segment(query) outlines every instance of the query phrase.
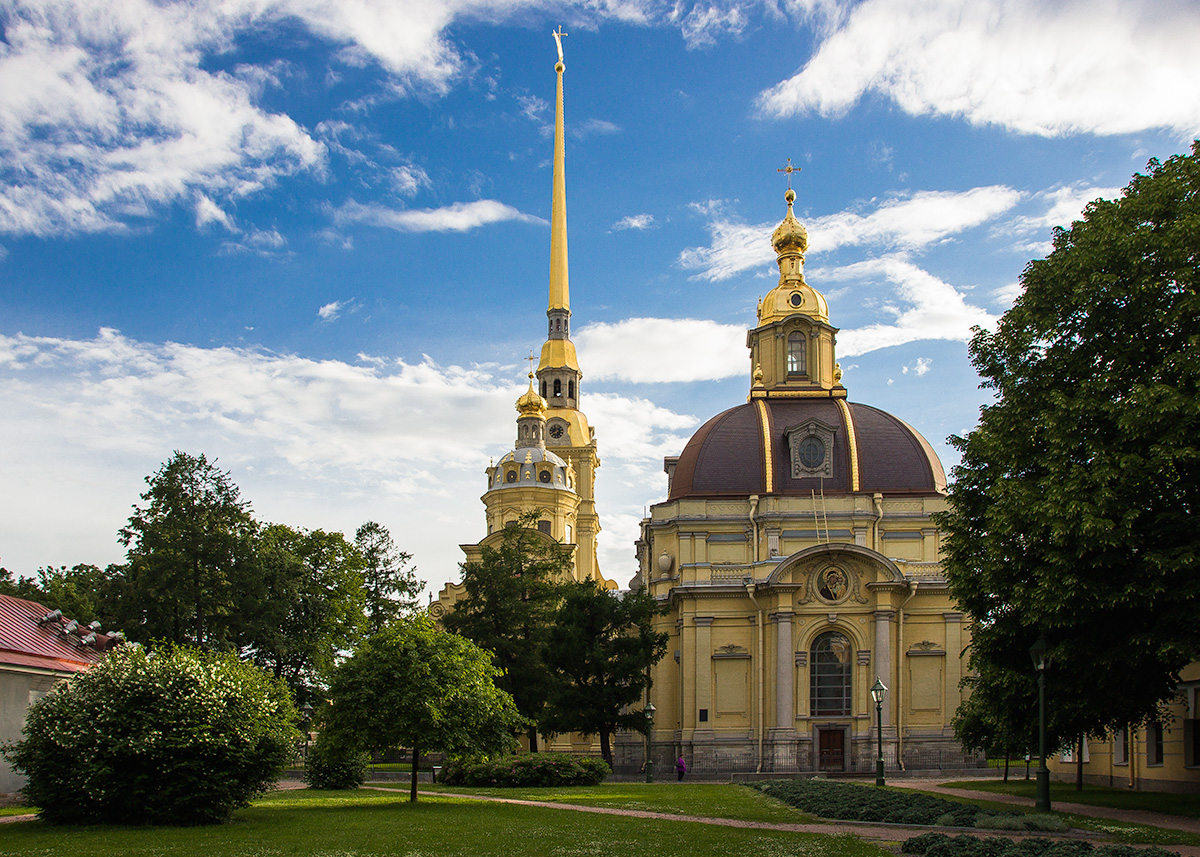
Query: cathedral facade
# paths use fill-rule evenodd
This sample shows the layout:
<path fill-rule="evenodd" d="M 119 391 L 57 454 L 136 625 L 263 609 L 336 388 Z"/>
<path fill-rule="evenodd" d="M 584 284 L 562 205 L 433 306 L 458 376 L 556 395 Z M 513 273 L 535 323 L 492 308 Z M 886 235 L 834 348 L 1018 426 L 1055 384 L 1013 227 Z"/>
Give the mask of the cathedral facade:
<path fill-rule="evenodd" d="M 780 272 L 778 285 L 759 302 L 756 327 L 748 331 L 750 389 L 747 401 L 704 422 L 677 457 L 667 458 L 668 499 L 653 505 L 641 526 L 635 587 L 644 587 L 669 610 L 656 629 L 670 633 L 669 655 L 653 669 L 649 699 L 655 710 L 650 754 L 658 768 L 682 755 L 694 771 L 831 772 L 875 771 L 877 719 L 882 721 L 883 754 L 888 770 L 972 766 L 954 739 L 950 721 L 959 702 L 969 631 L 952 600 L 941 568 L 939 531 L 930 516 L 946 507 L 944 470 L 930 444 L 900 418 L 849 399 L 836 358 L 836 336 L 825 298 L 804 279 L 807 232 L 793 214 L 794 191 L 787 189 L 787 214 L 772 236 Z M 638 764 L 647 750 L 640 736 L 626 735 L 619 743 L 626 765 Z M 886 690 L 878 708 L 871 694 L 878 681 Z"/>

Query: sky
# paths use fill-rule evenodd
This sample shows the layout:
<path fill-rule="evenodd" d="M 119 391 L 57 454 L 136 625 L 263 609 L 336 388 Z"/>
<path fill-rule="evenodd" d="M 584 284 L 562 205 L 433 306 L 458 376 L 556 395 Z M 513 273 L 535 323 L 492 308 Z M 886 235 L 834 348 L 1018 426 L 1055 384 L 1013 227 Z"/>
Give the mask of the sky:
<path fill-rule="evenodd" d="M 745 401 L 751 378 L 745 339 L 758 300 L 779 278 L 768 236 L 786 212 L 784 165 L 795 163 L 796 212 L 809 231 L 806 280 L 826 296 L 849 397 L 899 415 L 932 442 L 948 472 L 958 459 L 947 438 L 970 431 L 988 398 L 967 357 L 972 327 L 991 327 L 1020 292 L 1019 275 L 1094 198 L 1113 198 L 1149 160 L 1187 151 L 1200 129 L 1200 7 L 1192 1 L 888 0 L 586 0 L 555 3 L 519 0 L 0 0 L 0 565 L 27 576 L 42 566 L 122 561 L 118 535 L 151 474 L 177 450 L 218 460 L 261 520 L 352 533 L 367 519 L 384 524 L 434 592 L 458 575 L 459 546 L 484 537 L 484 468 L 514 445 L 516 401 L 546 329 L 556 26 L 564 28 L 567 210 L 573 335 L 584 375 L 581 406 L 597 431 L 601 572 L 625 586 L 636 570 L 634 543 L 645 508 L 665 497 L 664 463 L 708 417 Z"/>

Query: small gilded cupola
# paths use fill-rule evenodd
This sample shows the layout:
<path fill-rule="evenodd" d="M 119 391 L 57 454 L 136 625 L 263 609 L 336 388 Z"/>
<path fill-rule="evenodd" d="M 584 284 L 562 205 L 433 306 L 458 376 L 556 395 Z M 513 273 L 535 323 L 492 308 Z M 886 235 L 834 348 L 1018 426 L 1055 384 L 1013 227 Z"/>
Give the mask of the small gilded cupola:
<path fill-rule="evenodd" d="M 545 448 L 547 403 L 533 387 L 534 376 L 530 372 L 528 390 L 517 399 L 517 436 L 513 451 L 502 457 L 498 463 L 488 468 L 489 491 L 517 488 L 549 489 L 576 493 L 574 469 L 563 459 Z"/>
<path fill-rule="evenodd" d="M 830 325 L 826 298 L 806 282 L 804 271 L 805 254 L 808 248 L 808 232 L 794 215 L 795 191 L 789 186 L 786 192 L 787 214 L 773 232 L 771 239 L 780 273 L 778 285 L 759 301 L 756 328 L 748 332 L 747 344 L 751 352 L 752 398 L 767 398 L 775 396 L 818 395 L 845 396 L 840 370 L 835 363 L 835 340 L 837 329 Z M 788 173 L 795 171 L 789 160 Z"/>

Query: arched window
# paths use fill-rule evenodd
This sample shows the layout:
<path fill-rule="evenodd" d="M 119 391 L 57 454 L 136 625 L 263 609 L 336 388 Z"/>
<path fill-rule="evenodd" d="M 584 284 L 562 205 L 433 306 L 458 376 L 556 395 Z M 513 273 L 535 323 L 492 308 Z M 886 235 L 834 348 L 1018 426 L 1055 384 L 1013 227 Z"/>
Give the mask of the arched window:
<path fill-rule="evenodd" d="M 537 528 L 539 531 L 548 535 L 551 534 L 551 521 L 542 519 L 537 522 Z"/>
<path fill-rule="evenodd" d="M 805 335 L 799 332 L 792 332 L 788 337 L 787 370 L 789 375 L 807 375 L 807 341 Z"/>
<path fill-rule="evenodd" d="M 830 631 L 814 639 L 810 656 L 810 695 L 812 716 L 847 715 L 851 713 L 852 648 L 849 639 L 840 632 Z"/>
<path fill-rule="evenodd" d="M 572 379 L 568 383 L 568 398 L 574 399 L 575 395 L 575 383 Z"/>
<path fill-rule="evenodd" d="M 547 388 L 546 380 L 541 381 L 540 392 L 543 399 L 546 398 Z"/>
<path fill-rule="evenodd" d="M 561 384 L 561 379 L 555 379 L 553 383 L 553 396 L 556 398 L 561 397 L 562 393 Z"/>

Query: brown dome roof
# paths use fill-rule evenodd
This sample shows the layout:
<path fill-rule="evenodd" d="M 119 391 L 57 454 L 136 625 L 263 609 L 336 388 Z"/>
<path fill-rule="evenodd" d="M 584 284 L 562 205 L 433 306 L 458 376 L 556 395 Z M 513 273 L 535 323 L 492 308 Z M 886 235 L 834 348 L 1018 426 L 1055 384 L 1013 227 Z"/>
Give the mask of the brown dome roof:
<path fill-rule="evenodd" d="M 931 446 L 916 430 L 898 418 L 870 406 L 825 398 L 763 399 L 730 409 L 708 420 L 691 438 L 676 463 L 669 499 L 776 494 L 808 494 L 813 490 L 823 490 L 826 494 L 847 493 L 919 494 L 944 493 L 946 484 L 943 468 Z M 786 430 L 812 420 L 835 427 L 832 452 L 832 475 L 823 479 L 811 475 L 793 479 Z M 770 436 L 770 456 L 764 455 L 763 436 Z M 770 490 L 767 478 L 768 459 L 771 467 Z"/>

